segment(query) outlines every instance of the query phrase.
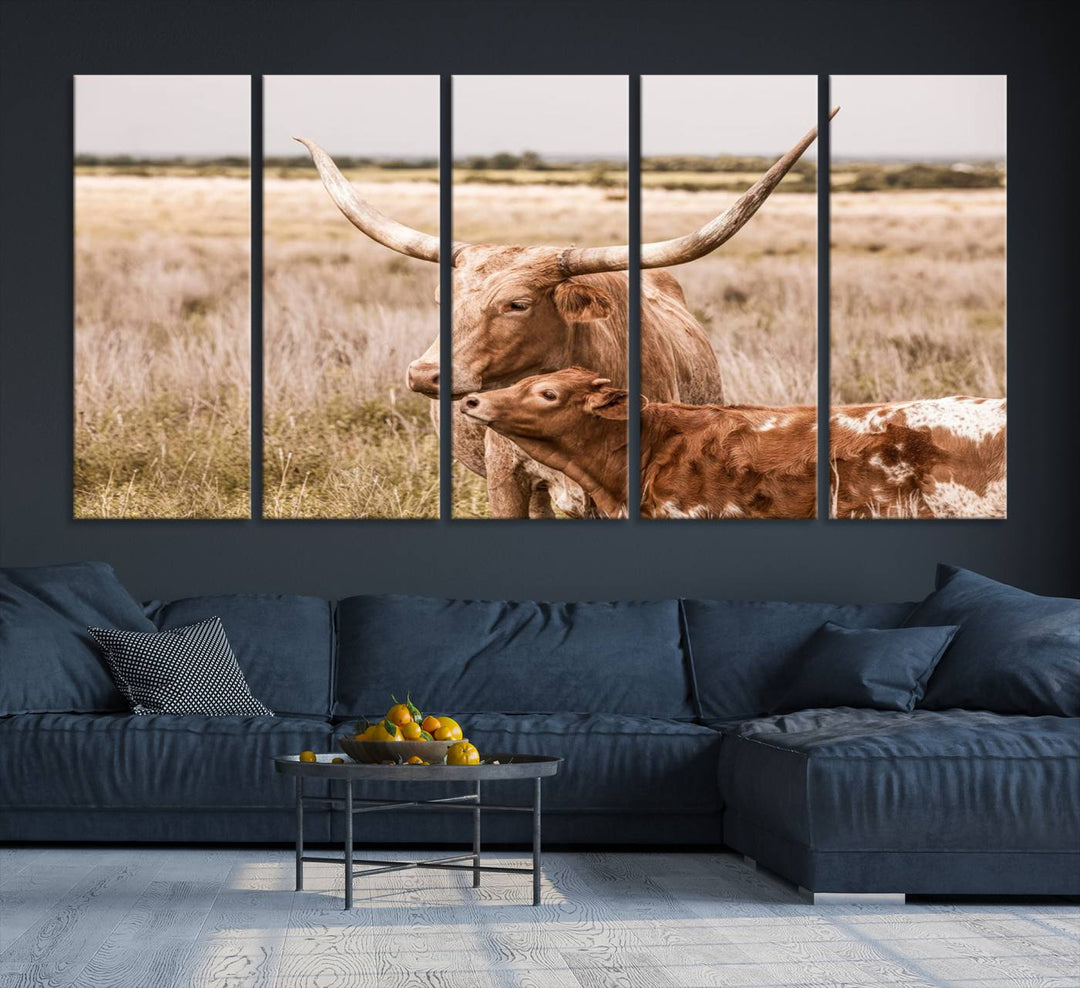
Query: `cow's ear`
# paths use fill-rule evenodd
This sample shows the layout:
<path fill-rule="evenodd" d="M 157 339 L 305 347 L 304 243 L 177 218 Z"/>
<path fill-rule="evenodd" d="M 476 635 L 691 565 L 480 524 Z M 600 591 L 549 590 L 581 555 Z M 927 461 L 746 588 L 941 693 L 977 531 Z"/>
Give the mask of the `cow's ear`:
<path fill-rule="evenodd" d="M 614 302 L 610 295 L 602 289 L 582 281 L 567 280 L 558 284 L 554 291 L 554 303 L 559 312 L 567 321 L 580 322 L 590 322 L 608 318 L 614 310 Z"/>
<path fill-rule="evenodd" d="M 607 388 L 601 391 L 589 394 L 585 400 L 585 409 L 593 415 L 604 418 L 625 421 L 628 417 L 628 395 L 626 391 Z"/>

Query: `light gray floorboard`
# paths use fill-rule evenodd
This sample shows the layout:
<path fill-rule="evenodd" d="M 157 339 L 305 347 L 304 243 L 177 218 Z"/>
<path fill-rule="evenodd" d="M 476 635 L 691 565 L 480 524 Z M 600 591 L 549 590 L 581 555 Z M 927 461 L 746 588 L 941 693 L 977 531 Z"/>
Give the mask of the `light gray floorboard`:
<path fill-rule="evenodd" d="M 533 909 L 528 876 L 484 874 L 481 888 L 473 889 L 469 872 L 406 871 L 357 880 L 354 910 L 344 912 L 344 870 L 336 865 L 307 864 L 304 892 L 293 892 L 293 855 L 287 850 L 0 848 L 3 948 L 0 952 L 0 988 L 519 988 L 870 988 L 1076 988 L 1080 981 L 1080 908 L 1066 900 L 805 904 L 792 886 L 728 853 L 552 853 L 546 855 L 542 906 Z M 487 863 L 526 866 L 526 854 L 487 855 Z M 378 857 L 407 858 L 423 855 L 382 851 Z"/>
<path fill-rule="evenodd" d="M 47 985 L 51 988 L 63 988 L 74 983 L 92 957 L 127 914 L 163 864 L 163 857 L 133 851 L 129 861 L 94 866 L 45 914 L 9 945 L 0 956 L 0 974 L 17 976 L 20 986 Z"/>
<path fill-rule="evenodd" d="M 8 847 L 10 848 L 0 848 L 0 891 L 6 886 L 42 853 L 41 848 Z"/>
<path fill-rule="evenodd" d="M 88 862 L 82 867 L 44 863 L 32 868 L 24 868 L 11 878 L 0 891 L 0 960 L 8 948 L 27 930 L 53 910 L 57 903 L 93 868 Z"/>
<path fill-rule="evenodd" d="M 123 985 L 171 988 L 193 967 L 202 951 L 198 940 L 207 916 L 214 904 L 236 855 L 235 851 L 180 851 L 169 856 L 150 884 L 84 968 L 78 979 L 79 988 L 110 988 Z"/>

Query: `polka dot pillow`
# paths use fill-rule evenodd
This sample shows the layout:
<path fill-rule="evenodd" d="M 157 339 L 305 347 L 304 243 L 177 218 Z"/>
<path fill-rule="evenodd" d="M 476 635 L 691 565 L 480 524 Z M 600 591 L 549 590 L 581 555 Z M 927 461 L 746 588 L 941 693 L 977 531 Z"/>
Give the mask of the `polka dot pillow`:
<path fill-rule="evenodd" d="M 92 628 L 87 630 L 104 652 L 106 663 L 120 691 L 127 699 L 133 713 L 140 715 L 159 714 L 226 716 L 273 716 L 273 712 L 252 695 L 229 643 L 220 619 L 213 617 L 195 624 L 159 632 L 134 632 Z"/>

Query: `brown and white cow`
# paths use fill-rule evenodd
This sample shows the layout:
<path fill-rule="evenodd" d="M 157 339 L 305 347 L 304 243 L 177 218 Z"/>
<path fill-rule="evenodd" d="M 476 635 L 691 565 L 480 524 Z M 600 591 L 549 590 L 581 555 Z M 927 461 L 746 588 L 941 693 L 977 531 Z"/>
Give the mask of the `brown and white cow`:
<path fill-rule="evenodd" d="M 838 517 L 1003 517 L 1005 512 L 1006 400 L 950 396 L 938 399 L 836 407 L 830 416 L 832 513 Z M 641 514 L 646 517 L 687 518 L 815 517 L 816 511 L 816 409 L 811 406 L 790 407 L 693 405 L 643 401 L 641 408 Z M 461 412 L 513 441 L 533 458 L 569 476 L 588 493 L 606 517 L 626 516 L 626 453 L 627 393 L 591 370 L 569 368 L 555 373 L 530 377 L 510 387 L 466 396 L 460 406 Z"/>
<path fill-rule="evenodd" d="M 504 387 L 528 376 L 576 365 L 590 366 L 618 384 L 626 384 L 629 245 L 589 248 L 512 246 L 456 242 L 453 246 L 453 355 L 451 385 L 455 401 L 468 393 Z M 754 214 L 818 134 L 814 127 L 726 211 L 687 236 L 641 246 L 641 386 L 651 400 L 699 403 L 723 401 L 720 369 L 706 334 L 689 309 L 678 281 L 668 273 L 654 269 L 685 263 L 710 253 L 734 235 Z M 453 428 L 453 455 L 475 473 L 486 477 L 492 511 L 496 517 L 550 517 L 552 501 L 568 515 L 595 514 L 595 506 L 577 485 L 526 456 L 515 446 L 474 420 L 458 417 Z M 366 235 L 400 253 L 430 261 L 440 260 L 439 239 L 393 221 L 361 198 L 318 143 L 298 137 L 309 151 L 331 198 L 347 218 Z M 442 384 L 438 340 L 408 367 L 407 383 L 413 390 L 437 399 Z M 433 405 L 432 415 L 438 427 L 438 405 Z"/>

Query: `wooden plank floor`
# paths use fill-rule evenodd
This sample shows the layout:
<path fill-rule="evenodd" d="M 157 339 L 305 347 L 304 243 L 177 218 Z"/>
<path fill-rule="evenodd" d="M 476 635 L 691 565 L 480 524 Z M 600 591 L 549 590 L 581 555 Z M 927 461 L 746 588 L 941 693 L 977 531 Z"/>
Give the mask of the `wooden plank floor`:
<path fill-rule="evenodd" d="M 357 883 L 355 909 L 344 913 L 342 869 L 332 865 L 307 864 L 305 892 L 294 892 L 290 851 L 125 848 L 0 848 L 0 988 L 364 988 L 680 988 L 781 988 L 869 988 L 875 986 L 966 988 L 1074 988 L 1080 984 L 1080 908 L 1066 900 L 806 906 L 791 886 L 727 853 L 550 853 L 545 858 L 544 905 L 533 909 L 528 877 L 486 873 L 483 887 L 474 891 L 469 874 L 414 871 L 379 875 Z M 525 855 L 498 854 L 486 863 L 526 865 Z M 409 857 L 381 851 L 379 857 Z"/>

